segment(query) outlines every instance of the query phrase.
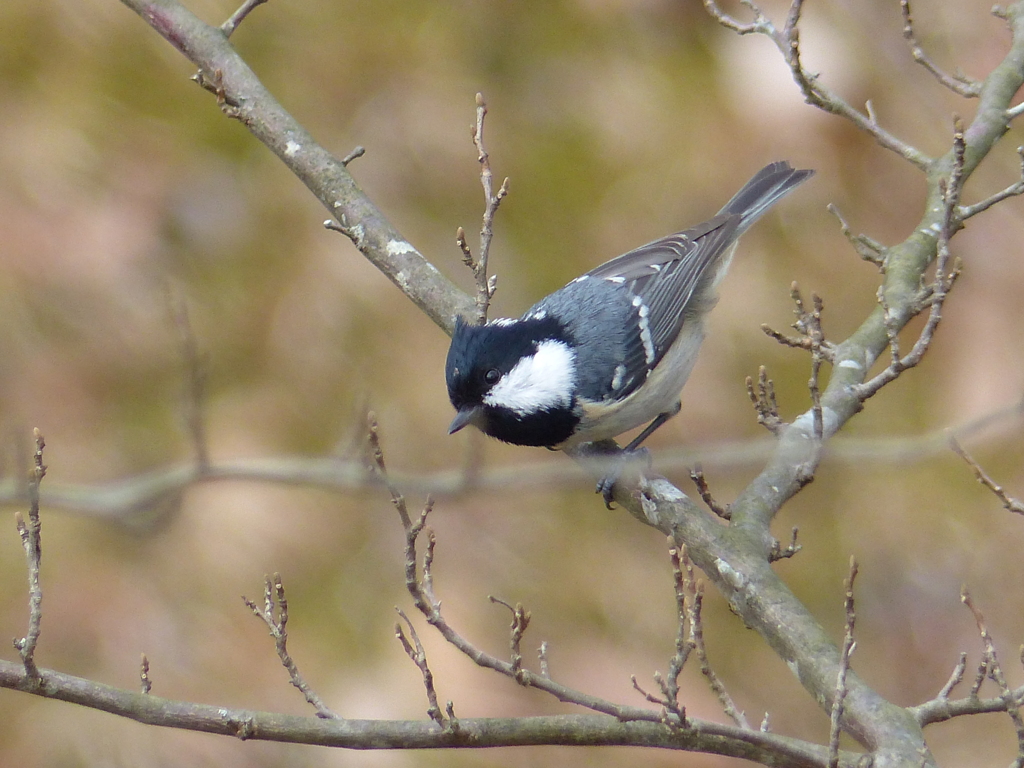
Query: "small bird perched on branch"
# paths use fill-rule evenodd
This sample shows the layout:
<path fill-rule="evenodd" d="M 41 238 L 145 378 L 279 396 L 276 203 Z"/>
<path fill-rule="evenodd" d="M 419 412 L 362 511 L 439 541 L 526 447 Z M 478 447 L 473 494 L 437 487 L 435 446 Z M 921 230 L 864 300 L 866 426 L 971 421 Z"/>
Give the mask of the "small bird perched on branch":
<path fill-rule="evenodd" d="M 457 319 L 445 367 L 449 397 L 457 413 L 448 430 L 453 434 L 469 424 L 506 443 L 559 449 L 610 439 L 643 424 L 648 426 L 620 452 L 623 458 L 636 453 L 645 439 L 680 410 L 679 395 L 692 370 L 705 333 L 704 318 L 716 303 L 715 290 L 728 268 L 740 236 L 775 203 L 812 175 L 814 171 L 793 169 L 787 162 L 775 162 L 760 170 L 711 220 L 655 241 L 606 262 L 536 303 L 520 319 L 500 318 L 479 326 Z M 609 504 L 617 472 L 597 484 Z"/>

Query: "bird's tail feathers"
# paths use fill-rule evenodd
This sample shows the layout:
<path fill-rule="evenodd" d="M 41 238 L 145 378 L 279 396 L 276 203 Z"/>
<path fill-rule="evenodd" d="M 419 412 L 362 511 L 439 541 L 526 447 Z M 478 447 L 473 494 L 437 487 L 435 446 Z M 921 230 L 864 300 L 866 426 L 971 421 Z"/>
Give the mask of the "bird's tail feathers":
<path fill-rule="evenodd" d="M 722 209 L 719 213 L 737 215 L 741 217 L 737 232 L 737 236 L 747 229 L 776 202 L 814 174 L 813 170 L 795 170 L 788 162 L 780 161 L 767 165 L 748 181 Z"/>

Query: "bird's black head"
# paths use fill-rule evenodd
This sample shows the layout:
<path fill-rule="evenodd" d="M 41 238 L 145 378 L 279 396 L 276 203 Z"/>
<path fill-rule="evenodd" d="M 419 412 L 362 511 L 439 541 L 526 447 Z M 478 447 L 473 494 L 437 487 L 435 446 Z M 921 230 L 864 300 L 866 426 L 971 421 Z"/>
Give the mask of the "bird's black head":
<path fill-rule="evenodd" d="M 518 445 L 555 446 L 565 441 L 573 432 L 579 421 L 575 408 L 576 371 L 572 340 L 561 323 L 546 314 L 516 320 L 495 320 L 483 326 L 469 325 L 459 317 L 454 331 L 446 365 L 446 378 L 450 400 L 458 412 L 450 428 L 450 434 L 471 423 L 495 438 Z"/>

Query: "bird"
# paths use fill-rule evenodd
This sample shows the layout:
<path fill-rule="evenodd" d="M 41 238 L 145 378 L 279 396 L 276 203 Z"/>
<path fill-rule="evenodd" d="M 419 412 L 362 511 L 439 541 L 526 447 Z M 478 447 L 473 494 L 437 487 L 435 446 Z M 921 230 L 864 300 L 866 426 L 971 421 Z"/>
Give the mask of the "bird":
<path fill-rule="evenodd" d="M 640 444 L 681 409 L 680 393 L 690 375 L 705 335 L 705 318 L 717 302 L 716 289 L 727 271 L 741 235 L 777 202 L 814 174 L 813 170 L 798 170 L 781 160 L 761 168 L 710 220 L 641 246 L 596 267 L 536 303 L 519 318 L 498 318 L 479 325 L 457 316 L 445 366 L 448 395 L 456 414 L 449 427 L 450 435 L 470 425 L 503 442 L 559 450 L 612 439 L 641 425 L 647 425 L 618 455 L 624 460 L 645 450 Z M 602 478 L 597 487 L 609 509 L 620 467 Z"/>

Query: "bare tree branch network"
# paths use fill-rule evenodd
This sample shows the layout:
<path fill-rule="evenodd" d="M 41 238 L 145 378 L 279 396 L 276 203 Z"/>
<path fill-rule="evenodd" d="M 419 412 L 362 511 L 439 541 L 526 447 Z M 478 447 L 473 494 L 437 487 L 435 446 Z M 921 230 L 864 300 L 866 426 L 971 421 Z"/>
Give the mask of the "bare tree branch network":
<path fill-rule="evenodd" d="M 995 405 L 925 421 L 924 386 L 950 361 L 997 357 L 1006 380 L 1021 362 L 997 343 L 988 296 L 1019 306 L 1017 200 L 1024 192 L 1024 148 L 1017 148 L 1024 68 L 1024 1 L 996 7 L 961 36 L 986 55 L 942 44 L 937 19 L 923 3 L 895 0 L 887 15 L 804 0 L 704 0 L 607 21 L 616 54 L 581 53 L 563 36 L 527 68 L 513 67 L 511 54 L 544 39 L 539 10 L 465 10 L 465 26 L 379 10 L 382 28 L 322 20 L 302 52 L 267 41 L 309 9 L 251 0 L 210 23 L 182 0 L 105 0 L 123 38 L 182 70 L 158 97 L 129 80 L 107 102 L 177 99 L 176 120 L 145 118 L 152 133 L 190 131 L 189 152 L 223 143 L 238 160 L 237 189 L 272 155 L 277 181 L 258 195 L 283 198 L 296 180 L 328 211 L 316 248 L 338 273 L 291 264 L 288 297 L 261 282 L 276 245 L 229 223 L 223 190 L 147 204 L 177 211 L 155 223 L 106 211 L 105 226 L 125 234 L 152 227 L 147 279 L 158 284 L 177 396 L 138 373 L 134 398 L 120 391 L 75 425 L 72 386 L 41 388 L 55 403 L 28 445 L 12 438 L 0 499 L 14 511 L 10 550 L 20 541 L 18 622 L 0 680 L 15 708 L 51 699 L 154 727 L 228 736 L 255 743 L 369 750 L 452 750 L 453 756 L 496 747 L 634 747 L 652 764 L 678 764 L 680 750 L 774 766 L 906 768 L 957 764 L 938 724 L 955 720 L 1007 764 L 1024 767 L 1024 656 L 1018 649 L 1024 480 L 1013 462 L 1024 414 L 1020 385 Z M 576 247 L 592 250 L 704 207 L 715 183 L 761 153 L 813 157 L 821 186 L 749 236 L 763 263 L 723 288 L 722 325 L 703 352 L 733 389 L 684 395 L 687 428 L 713 422 L 716 443 L 655 450 L 653 466 L 632 468 L 614 488 L 621 516 L 592 501 L 564 541 L 549 533 L 572 509 L 566 499 L 608 468 L 608 445 L 589 444 L 504 466 L 483 457 L 492 447 L 472 436 L 453 471 L 440 469 L 454 449 L 415 437 L 444 412 L 442 342 L 459 317 L 482 324 L 544 284 L 577 275 Z M 339 67 L 325 51 L 392 34 L 408 60 L 454 70 L 448 87 L 463 98 L 461 132 L 438 129 L 430 78 L 395 64 L 371 89 L 352 59 L 345 84 L 327 78 L 309 103 L 345 125 L 340 157 L 313 136 L 325 126 L 314 114 L 290 114 L 265 83 L 288 95 L 292 56 L 316 57 L 319 70 Z M 94 425 L 122 410 L 140 432 L 154 427 L 137 401 L 167 396 L 186 459 L 154 462 L 158 444 L 124 478 L 85 482 L 74 466 L 101 466 L 119 439 Z M 825 522 L 851 520 L 855 510 L 834 491 L 837 468 L 853 467 L 853 484 L 885 489 L 887 475 L 941 462 L 955 488 L 937 504 L 924 492 L 873 509 L 868 533 L 829 541 Z M 140 634 L 117 633 L 62 577 L 84 550 L 122 533 L 134 577 L 98 577 L 93 591 L 137 594 Z M 991 557 L 1001 588 L 932 578 L 934 555 L 920 569 L 921 596 L 953 604 L 937 621 L 894 586 L 914 583 L 913 560 L 900 549 L 937 532 L 898 519 L 924 508 L 937 518 L 949 511 L 949 569 Z M 130 318 L 103 334 L 105 355 L 81 344 L 66 317 L 90 318 L 69 299 L 47 312 L 11 307 L 33 330 L 8 346 L 33 350 L 56 327 L 71 358 L 96 356 L 97 390 L 121 376 L 114 350 L 134 333 Z M 663 128 L 658 115 L 718 82 L 734 101 L 716 111 L 754 131 L 725 151 L 698 120 Z M 306 413 L 304 402 L 331 398 L 331 343 L 314 340 L 321 332 L 343 349 L 336 364 L 369 390 L 351 398 L 345 437 Z M 67 279 L 40 259 L 11 260 L 9 281 L 34 286 Z M 65 138 L 79 176 L 105 171 L 78 127 Z M 550 28 L 584 30 L 614 11 L 550 9 Z M 226 668 L 180 685 L 190 640 Z M 552 168 L 577 209 L 561 215 L 535 179 Z M 291 450 L 264 458 L 246 442 L 274 429 L 288 432 Z M 215 539 L 235 544 L 205 558 L 183 558 L 165 542 L 176 536 L 202 548 Z M 178 254 L 189 226 L 223 249 L 205 259 Z M 756 338 L 759 359 L 742 372 L 729 368 L 736 337 Z M 273 295 L 247 332 L 226 333 L 232 313 L 250 310 L 262 293 Z M 64 190 L 44 170 L 22 182 L 26 201 Z M 206 703 L 231 676 L 254 708 Z M 626 666 L 592 630 L 603 623 L 634 653 Z M 66 653 L 53 652 L 73 621 L 98 628 Z M 877 77 L 854 78 L 861 55 L 903 90 L 891 98 Z M 113 682 L 89 671 L 105 653 L 124 663 L 125 675 Z M 678 45 L 689 63 L 654 79 L 649 69 Z M 533 577 L 540 561 L 574 560 L 570 578 Z M 873 637 L 872 626 L 916 622 L 891 647 Z M 923 687 L 901 690 L 881 668 L 913 668 Z M 388 388 L 411 390 L 423 417 L 392 407 Z M 290 384 L 250 383 L 279 357 Z M 263 600 L 238 599 L 227 584 L 256 584 L 263 573 Z M 92 263 L 73 277 L 85 296 L 104 276 Z M 228 439 L 224 413 L 245 413 L 245 438 Z M 122 275 L 124 317 L 145 314 Z M 358 680 L 336 663 L 383 670 L 381 679 Z M 516 135 L 541 125 L 551 132 L 520 151 Z M 157 563 L 180 567 L 189 583 L 154 577 Z M 128 188 L 173 172 L 141 165 Z M 260 702 L 263 675 L 290 695 Z M 239 485 L 274 501 L 227 502 Z M 86 230 L 80 236 L 113 252 L 117 238 Z M 162 617 L 150 607 L 167 594 L 181 613 Z M 199 592 L 230 596 L 216 611 L 201 607 Z M 77 431 L 91 432 L 95 451 L 69 448 Z M 459 217 L 480 217 L 479 240 L 471 243 Z M 516 254 L 540 250 L 552 256 L 520 269 Z M 576 113 L 585 107 L 605 132 L 599 141 Z M 465 64 L 486 84 L 487 97 L 455 70 Z M 219 361 L 258 348 L 227 376 Z M 468 204 L 449 207 L 448 188 L 466 187 Z M 679 184 L 679 157 L 691 153 L 694 172 Z M 519 112 L 501 108 L 510 93 L 526 90 Z M 723 650 L 735 641 L 753 661 L 741 664 Z M 998 456 L 989 450 L 994 432 L 1012 433 Z M 872 167 L 863 188 L 849 194 L 861 164 Z M 570 595 L 587 587 L 602 598 L 588 606 Z M 978 267 L 980 251 L 999 253 L 999 267 Z M 232 289 L 201 292 L 224 272 Z M 914 662 L 924 644 L 942 663 Z M 288 389 L 290 410 L 267 406 Z M 386 638 L 390 646 L 366 644 L 364 631 Z M 121 191 L 141 211 L 145 193 Z M 310 328 L 292 306 L 321 318 Z M 556 237 L 542 222 L 562 216 Z M 209 348 L 223 328 L 231 343 Z M 0 427 L 23 433 L 14 415 Z"/>

